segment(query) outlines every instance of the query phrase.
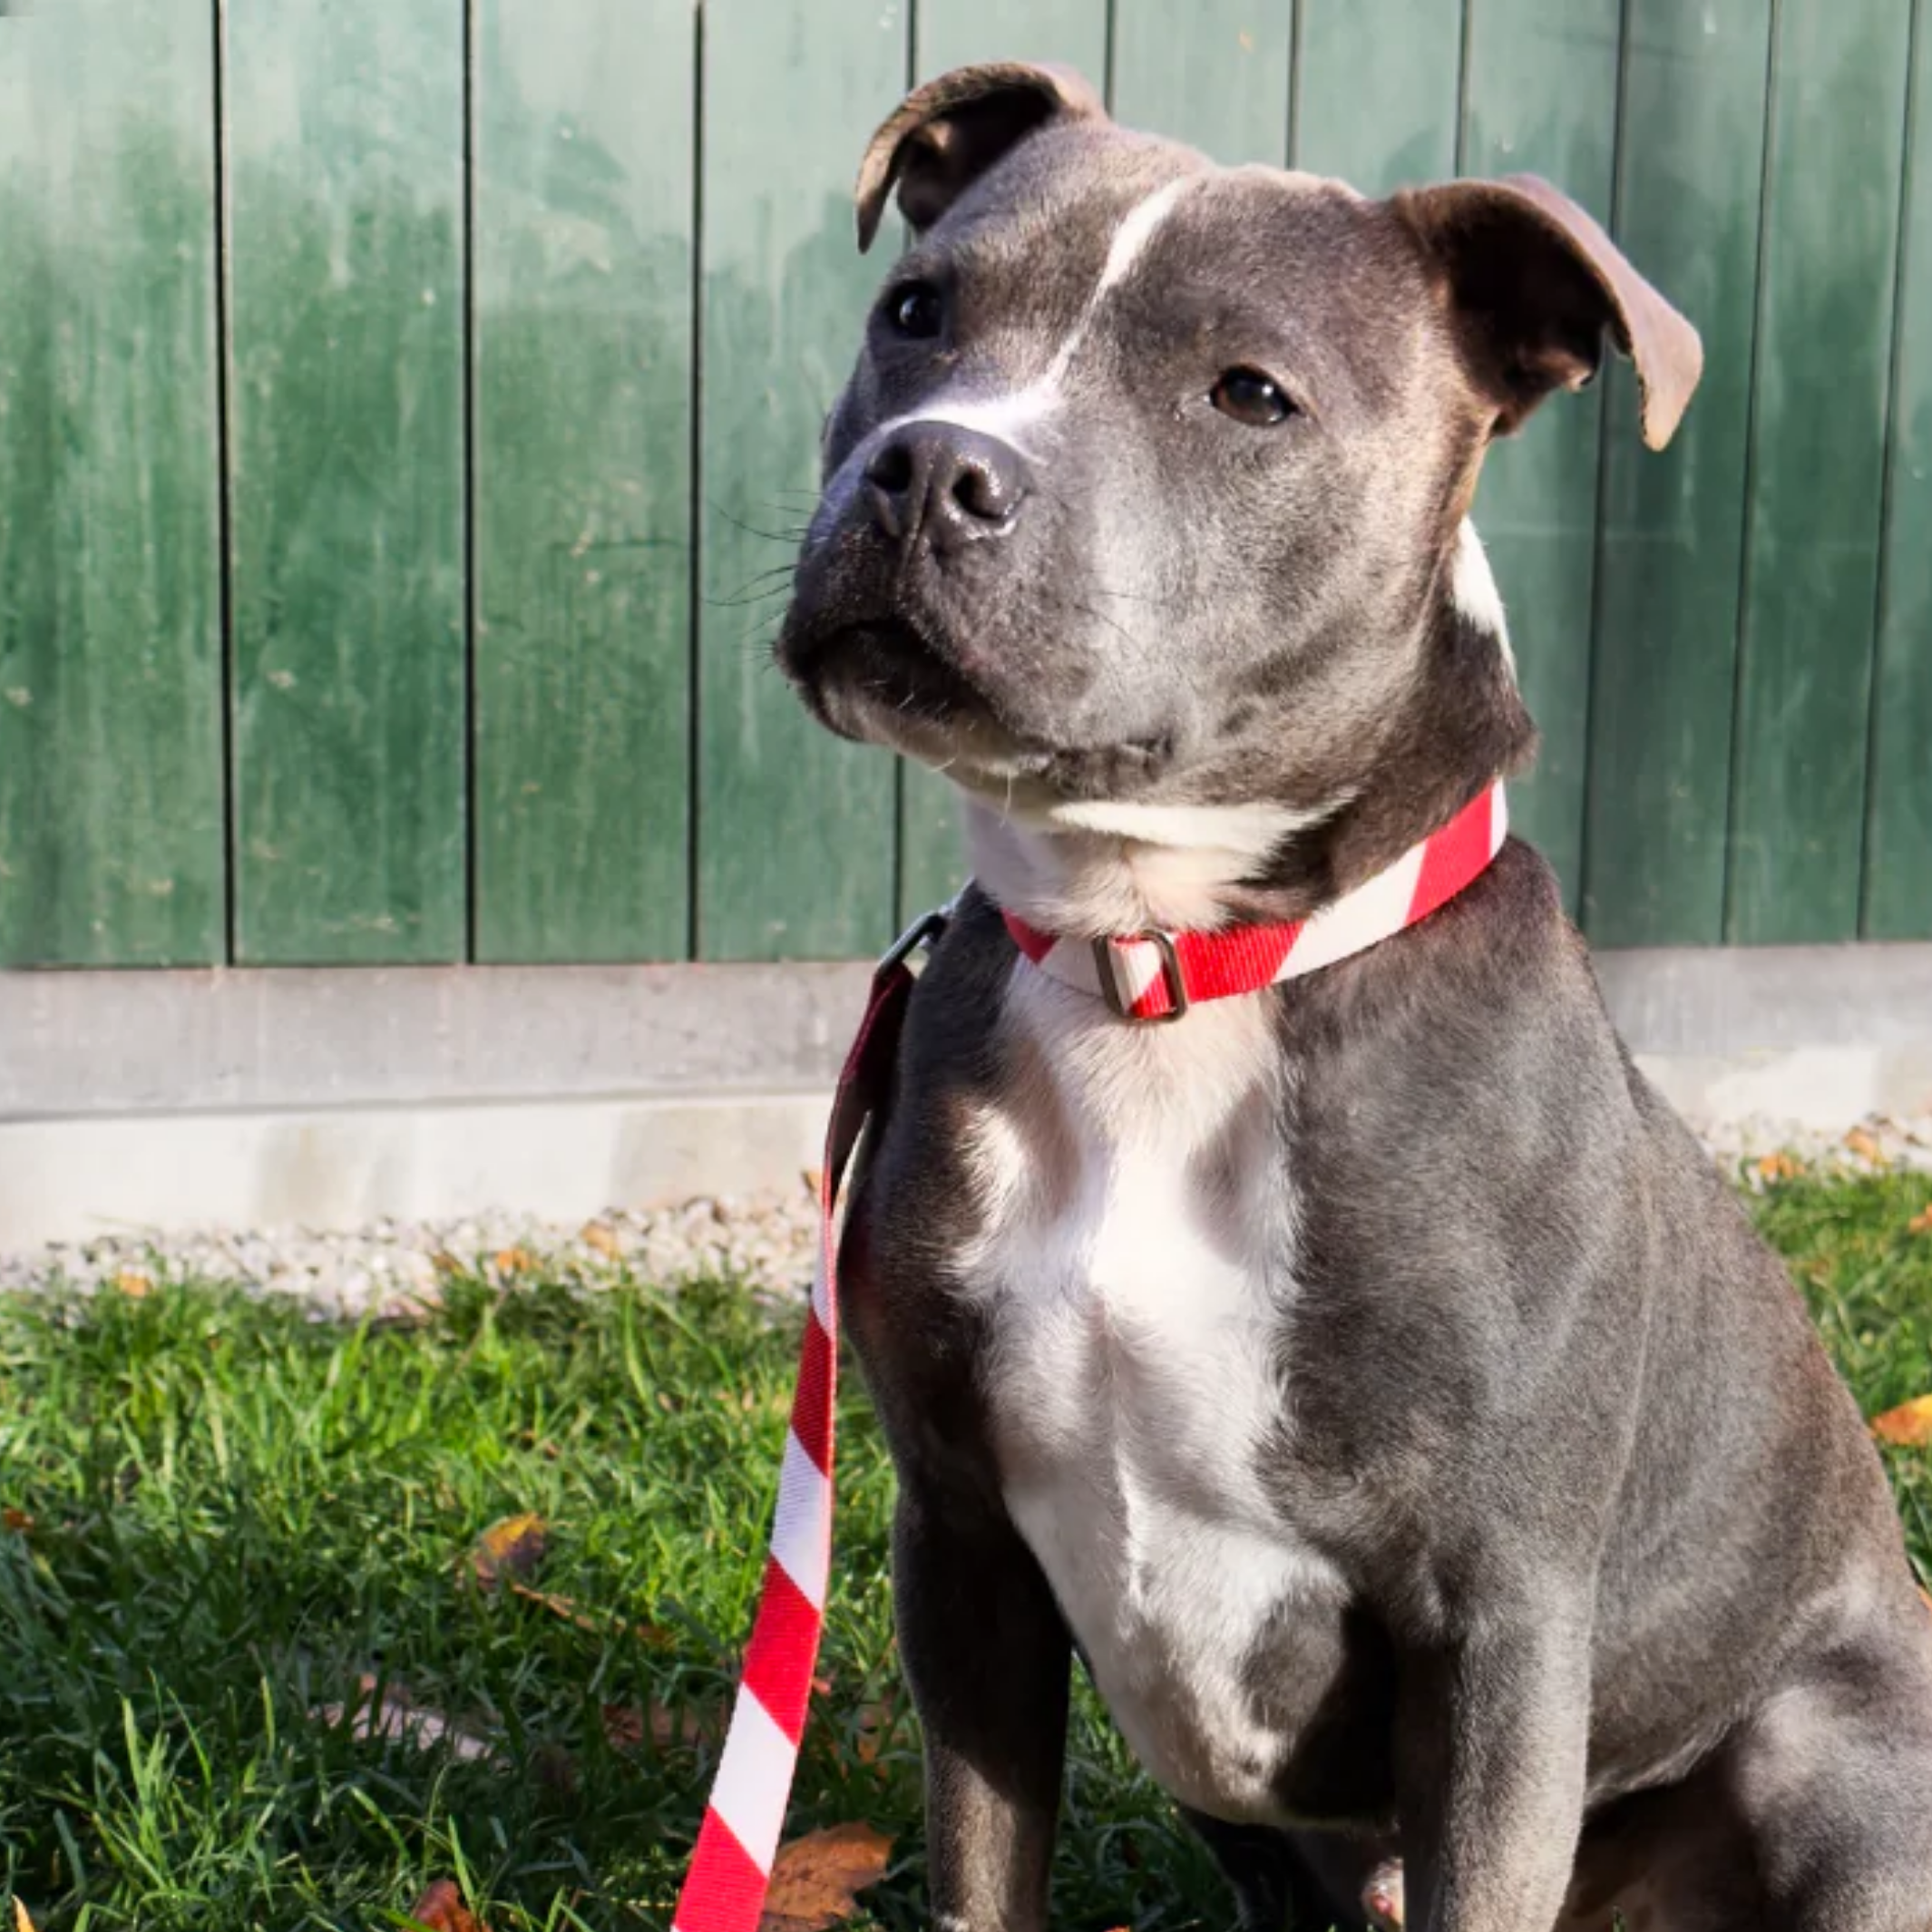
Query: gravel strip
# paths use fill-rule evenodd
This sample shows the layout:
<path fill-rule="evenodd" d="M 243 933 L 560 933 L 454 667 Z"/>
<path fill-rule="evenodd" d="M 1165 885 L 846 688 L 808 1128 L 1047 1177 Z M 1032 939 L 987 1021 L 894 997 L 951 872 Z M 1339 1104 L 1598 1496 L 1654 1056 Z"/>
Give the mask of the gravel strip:
<path fill-rule="evenodd" d="M 566 1226 L 502 1213 L 437 1223 L 383 1221 L 352 1232 L 208 1229 L 164 1236 L 133 1230 L 0 1257 L 0 1293 L 41 1288 L 61 1282 L 87 1290 L 111 1282 L 134 1293 L 167 1276 L 236 1281 L 259 1291 L 301 1296 L 323 1314 L 404 1316 L 435 1300 L 446 1274 L 463 1271 L 502 1283 L 563 1279 L 593 1285 L 627 1278 L 660 1283 L 718 1275 L 737 1278 L 776 1298 L 800 1295 L 811 1278 L 816 1227 L 812 1176 L 784 1196 L 706 1197 L 659 1211 L 612 1210 L 581 1226 Z M 1703 1136 L 1719 1165 L 1760 1184 L 1792 1171 L 1790 1163 L 1836 1165 L 1855 1172 L 1902 1166 L 1932 1170 L 1932 1115 L 1904 1121 L 1875 1117 L 1843 1137 L 1761 1121 L 1728 1124 Z"/>
<path fill-rule="evenodd" d="M 403 1316 L 437 1299 L 444 1278 L 455 1272 L 504 1283 L 564 1279 L 593 1285 L 629 1278 L 660 1284 L 719 1275 L 740 1279 L 774 1296 L 804 1293 L 812 1275 L 816 1218 L 815 1196 L 803 1186 L 792 1195 L 696 1199 L 675 1207 L 645 1212 L 614 1209 L 577 1227 L 504 1213 L 434 1223 L 385 1220 L 354 1231 L 207 1229 L 165 1235 L 131 1230 L 0 1257 L 0 1293 L 64 1283 L 87 1290 L 110 1283 L 137 1293 L 161 1277 L 239 1282 L 256 1290 L 300 1296 L 324 1314 Z"/>

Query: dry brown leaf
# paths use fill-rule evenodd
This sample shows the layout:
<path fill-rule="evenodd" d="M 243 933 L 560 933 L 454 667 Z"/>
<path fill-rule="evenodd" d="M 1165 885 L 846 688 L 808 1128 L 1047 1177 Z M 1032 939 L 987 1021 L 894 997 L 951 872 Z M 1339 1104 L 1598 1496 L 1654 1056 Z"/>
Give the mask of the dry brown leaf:
<path fill-rule="evenodd" d="M 1928 1205 L 1927 1208 L 1908 1222 L 1908 1233 L 1932 1236 L 1932 1205 Z"/>
<path fill-rule="evenodd" d="M 31 1531 L 34 1525 L 34 1518 L 21 1509 L 10 1506 L 0 1510 L 0 1527 L 9 1532 L 24 1535 Z"/>
<path fill-rule="evenodd" d="M 848 1822 L 781 1845 L 773 1866 L 766 1908 L 760 1923 L 760 1932 L 825 1932 L 853 1917 L 857 1909 L 857 1894 L 883 1876 L 893 1840 L 864 1822 Z"/>
<path fill-rule="evenodd" d="M 403 1687 L 391 1683 L 377 1698 L 377 1678 L 366 1673 L 358 1679 L 358 1694 L 352 1703 L 333 1703 L 314 1707 L 308 1715 L 332 1729 L 348 1722 L 353 1736 L 359 1740 L 397 1740 L 426 1751 L 446 1743 L 452 1756 L 462 1761 L 494 1761 L 497 1753 L 486 1739 L 432 1708 L 416 1703 Z"/>
<path fill-rule="evenodd" d="M 493 1264 L 498 1273 L 506 1275 L 518 1275 L 534 1272 L 538 1264 L 528 1250 L 520 1245 L 513 1245 L 499 1251 L 493 1258 Z"/>
<path fill-rule="evenodd" d="M 862 1705 L 856 1713 L 857 1726 L 854 1745 L 855 1753 L 861 1762 L 875 1766 L 883 1749 L 892 1742 L 898 1728 L 900 1713 L 897 1707 L 890 1702 L 879 1701 Z"/>
<path fill-rule="evenodd" d="M 613 1228 L 607 1223 L 594 1220 L 586 1224 L 581 1231 L 581 1238 L 586 1246 L 608 1258 L 616 1258 L 621 1252 L 620 1244 Z"/>
<path fill-rule="evenodd" d="M 455 1883 L 446 1878 L 434 1881 L 410 1908 L 410 1917 L 431 1932 L 488 1932 L 488 1928 L 469 1911 Z"/>
<path fill-rule="evenodd" d="M 36 1932 L 36 1927 L 23 1901 L 16 1896 L 14 1900 L 15 1932 Z"/>
<path fill-rule="evenodd" d="M 112 1278 L 112 1284 L 124 1295 L 132 1299 L 143 1299 L 152 1292 L 153 1284 L 151 1277 L 142 1272 L 128 1269 L 119 1270 Z"/>
<path fill-rule="evenodd" d="M 1776 1152 L 1765 1156 L 1756 1162 L 1756 1171 L 1761 1179 L 1769 1182 L 1778 1182 L 1796 1178 L 1800 1171 L 1799 1163 L 1788 1153 Z"/>
<path fill-rule="evenodd" d="M 1932 1447 L 1932 1395 L 1926 1395 L 1902 1404 L 1874 1419 L 1870 1426 L 1872 1433 L 1880 1440 L 1896 1447 Z"/>
<path fill-rule="evenodd" d="M 606 1741 L 615 1749 L 634 1749 L 641 1745 L 647 1735 L 660 1751 L 678 1742 L 695 1745 L 715 1737 L 719 1727 L 703 1712 L 688 1705 L 675 1713 L 664 1705 L 654 1703 L 646 1711 L 635 1705 L 605 1704 L 600 1707 Z"/>
<path fill-rule="evenodd" d="M 1886 1158 L 1882 1147 L 1874 1136 L 1863 1127 L 1854 1127 L 1844 1137 L 1843 1144 L 1852 1154 L 1872 1165 L 1886 1165 Z"/>
<path fill-rule="evenodd" d="M 551 1540 L 549 1527 L 540 1515 L 525 1512 L 501 1519 L 484 1530 L 470 1552 L 469 1566 L 475 1579 L 484 1589 L 493 1588 L 502 1581 L 526 1577 L 533 1573 L 546 1553 Z"/>
<path fill-rule="evenodd" d="M 1932 1610 L 1932 1591 L 1920 1587 L 1920 1594 L 1928 1610 Z"/>
<path fill-rule="evenodd" d="M 671 1633 L 661 1626 L 648 1622 L 629 1624 L 612 1615 L 600 1616 L 581 1608 L 574 1599 L 561 1594 L 536 1589 L 512 1578 L 509 1586 L 512 1594 L 544 1609 L 588 1633 L 601 1635 L 621 1631 L 654 1649 L 669 1648 L 675 1641 Z"/>

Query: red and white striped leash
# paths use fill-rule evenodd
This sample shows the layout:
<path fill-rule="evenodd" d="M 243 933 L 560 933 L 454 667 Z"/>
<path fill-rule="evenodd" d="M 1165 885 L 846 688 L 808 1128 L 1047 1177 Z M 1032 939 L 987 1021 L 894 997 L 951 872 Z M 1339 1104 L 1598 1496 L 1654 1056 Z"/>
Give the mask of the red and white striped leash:
<path fill-rule="evenodd" d="M 838 1333 L 835 1215 L 840 1186 L 866 1121 L 889 1087 L 914 975 L 908 961 L 943 931 L 949 914 L 932 912 L 911 927 L 876 968 L 863 1020 L 844 1068 L 832 1107 L 819 1181 L 819 1241 L 796 1386 L 783 1457 L 770 1552 L 730 1724 L 673 1921 L 673 1932 L 756 1932 L 766 1899 L 802 1740 L 822 1631 L 830 1566 Z"/>
<path fill-rule="evenodd" d="M 730 1725 L 673 1921 L 673 1932 L 756 1932 L 780 1839 L 811 1694 L 830 1575 L 838 1322 L 834 1215 L 841 1186 L 866 1122 L 890 1085 L 914 976 L 910 960 L 943 932 L 951 910 L 926 914 L 898 941 L 875 971 L 864 1019 L 843 1070 L 832 1109 L 819 1182 L 819 1247 L 766 1568 Z M 1052 976 L 1100 998 L 1126 1020 L 1172 1020 L 1200 1001 L 1256 991 L 1358 953 L 1426 917 L 1485 871 L 1507 834 L 1503 789 L 1498 783 L 1386 871 L 1302 922 L 1204 932 L 1154 932 L 1090 943 L 1041 933 L 1008 913 L 1004 922 L 1023 955 Z"/>

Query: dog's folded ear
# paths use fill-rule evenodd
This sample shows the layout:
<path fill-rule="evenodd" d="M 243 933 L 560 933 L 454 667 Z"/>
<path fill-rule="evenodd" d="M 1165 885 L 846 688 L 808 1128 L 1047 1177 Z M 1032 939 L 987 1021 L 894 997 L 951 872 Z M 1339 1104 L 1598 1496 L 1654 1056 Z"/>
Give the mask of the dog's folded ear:
<path fill-rule="evenodd" d="M 1460 181 L 1396 195 L 1393 203 L 1445 281 L 1465 355 L 1498 406 L 1498 433 L 1511 433 L 1551 389 L 1584 387 L 1600 366 L 1605 330 L 1636 366 L 1644 440 L 1654 450 L 1665 446 L 1685 411 L 1703 369 L 1703 349 L 1697 331 L 1634 268 L 1589 213 L 1541 180 L 1526 174 L 1498 181 Z"/>
<path fill-rule="evenodd" d="M 888 195 L 897 182 L 900 210 L 915 229 L 924 229 L 940 218 L 967 187 L 1029 136 L 1053 120 L 1106 120 L 1105 107 L 1085 79 L 1068 68 L 1003 61 L 957 68 L 916 89 L 877 131 L 864 157 L 855 190 L 859 247 L 868 249 L 879 228 Z"/>

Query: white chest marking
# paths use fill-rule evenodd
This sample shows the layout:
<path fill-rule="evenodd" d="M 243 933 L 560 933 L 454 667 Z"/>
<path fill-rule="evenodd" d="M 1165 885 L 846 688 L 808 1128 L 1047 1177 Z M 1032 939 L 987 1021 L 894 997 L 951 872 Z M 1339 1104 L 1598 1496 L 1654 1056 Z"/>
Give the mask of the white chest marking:
<path fill-rule="evenodd" d="M 1264 1488 L 1256 1465 L 1286 1406 L 1285 1367 L 1274 1358 L 1292 1283 L 1293 1207 L 1275 1127 L 1283 1078 L 1261 1000 L 1202 1007 L 1176 1027 L 1124 1029 L 1092 1000 L 1021 966 L 1006 1011 L 1016 1079 L 971 1127 L 985 1234 L 961 1263 L 961 1287 L 989 1305 L 995 1339 L 987 1373 L 1006 1500 L 1086 1652 L 1097 1683 L 1137 1756 L 1176 1797 L 1225 1817 L 1268 1819 L 1279 1748 L 1241 1673 L 1268 1620 L 1292 1602 L 1341 1595 L 1337 1576 L 1284 1527 Z"/>
<path fill-rule="evenodd" d="M 1457 552 L 1451 571 L 1450 594 L 1459 610 L 1473 626 L 1494 636 L 1512 680 L 1517 669 L 1508 637 L 1505 609 L 1485 550 L 1472 522 L 1465 517 L 1459 528 Z"/>

